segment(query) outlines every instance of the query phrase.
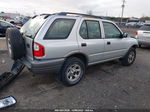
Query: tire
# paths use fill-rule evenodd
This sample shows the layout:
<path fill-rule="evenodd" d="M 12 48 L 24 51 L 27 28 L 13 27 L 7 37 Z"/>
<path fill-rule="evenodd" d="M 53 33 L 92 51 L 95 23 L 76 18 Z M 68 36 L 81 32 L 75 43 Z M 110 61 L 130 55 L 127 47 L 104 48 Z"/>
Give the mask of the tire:
<path fill-rule="evenodd" d="M 136 48 L 132 48 L 134 47 L 130 48 L 127 54 L 121 59 L 120 60 L 123 66 L 124 65 L 125 66 L 129 66 L 133 64 L 136 58 Z"/>
<path fill-rule="evenodd" d="M 24 55 L 25 57 L 25 52 L 26 54 L 25 49 L 25 45 L 24 40 L 19 30 L 15 28 L 8 28 L 6 32 L 6 42 L 9 53 L 9 56 L 14 60 L 21 59 Z"/>
<path fill-rule="evenodd" d="M 67 86 L 71 86 L 75 85 L 80 82 L 82 78 L 85 73 L 85 65 L 81 59 L 75 57 L 71 57 L 67 59 L 64 63 L 59 74 L 60 78 L 61 78 L 61 82 L 62 82 Z"/>
<path fill-rule="evenodd" d="M 139 48 L 142 48 L 142 46 L 143 45 L 139 44 Z"/>

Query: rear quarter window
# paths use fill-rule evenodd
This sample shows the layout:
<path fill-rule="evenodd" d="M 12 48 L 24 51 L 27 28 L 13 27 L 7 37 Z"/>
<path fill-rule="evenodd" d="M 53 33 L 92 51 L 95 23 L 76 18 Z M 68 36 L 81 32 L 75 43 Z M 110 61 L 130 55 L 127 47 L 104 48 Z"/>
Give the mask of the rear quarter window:
<path fill-rule="evenodd" d="M 56 19 L 52 24 L 48 30 L 44 38 L 45 39 L 66 39 L 69 35 L 74 25 L 75 21 L 74 19 Z"/>

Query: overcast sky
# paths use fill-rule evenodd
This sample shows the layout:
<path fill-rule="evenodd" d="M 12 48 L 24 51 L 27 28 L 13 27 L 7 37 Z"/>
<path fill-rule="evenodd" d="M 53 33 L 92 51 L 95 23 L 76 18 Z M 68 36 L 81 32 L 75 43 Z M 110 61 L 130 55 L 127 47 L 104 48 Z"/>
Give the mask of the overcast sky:
<path fill-rule="evenodd" d="M 89 10 L 92 10 L 94 15 L 111 16 L 115 16 L 117 17 L 121 15 L 121 10 L 122 0 L 0 0 L 0 13 L 1 11 L 8 12 L 16 12 L 21 13 L 27 15 L 33 15 L 35 11 L 36 14 L 45 13 L 64 12 L 62 11 L 78 12 L 85 13 Z M 150 16 L 150 0 L 126 0 L 126 4 L 124 16 L 129 17 L 133 17 Z"/>

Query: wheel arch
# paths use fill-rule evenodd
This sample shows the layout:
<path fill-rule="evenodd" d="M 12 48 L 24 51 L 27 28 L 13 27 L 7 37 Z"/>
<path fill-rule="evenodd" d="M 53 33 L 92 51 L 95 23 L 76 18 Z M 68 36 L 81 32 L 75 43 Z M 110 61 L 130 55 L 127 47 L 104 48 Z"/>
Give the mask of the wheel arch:
<path fill-rule="evenodd" d="M 135 44 L 130 47 L 131 48 L 138 48 L 138 45 Z"/>
<path fill-rule="evenodd" d="M 88 63 L 88 58 L 85 54 L 81 53 L 74 53 L 69 55 L 65 58 L 67 59 L 71 57 L 76 57 L 80 59 L 84 62 L 87 67 Z"/>

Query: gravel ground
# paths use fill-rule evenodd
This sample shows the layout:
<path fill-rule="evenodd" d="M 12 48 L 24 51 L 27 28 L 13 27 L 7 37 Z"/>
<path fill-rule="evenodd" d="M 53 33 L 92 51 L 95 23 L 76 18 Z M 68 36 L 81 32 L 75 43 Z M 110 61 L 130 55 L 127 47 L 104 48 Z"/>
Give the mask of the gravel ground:
<path fill-rule="evenodd" d="M 149 58 L 150 60 L 150 48 L 143 48 L 137 50 L 137 58 L 135 62 L 132 66 L 128 67 L 123 67 L 118 61 L 114 61 L 106 63 L 96 65 L 88 68 L 85 76 L 82 81 L 78 85 L 71 87 L 66 87 L 59 83 L 55 79 L 55 74 L 41 74 L 39 75 L 33 74 L 26 69 L 23 71 L 19 77 L 9 85 L 0 91 L 0 97 L 5 97 L 11 95 L 13 95 L 18 101 L 16 105 L 7 109 L 55 109 L 62 108 L 69 109 L 78 108 L 101 109 L 150 109 L 150 63 Z M 0 52 L 0 73 L 3 73 L 4 71 L 8 71 L 11 66 L 12 62 L 9 58 L 6 52 Z M 9 112 L 8 110 L 5 111 Z"/>

